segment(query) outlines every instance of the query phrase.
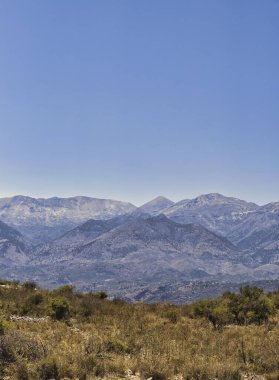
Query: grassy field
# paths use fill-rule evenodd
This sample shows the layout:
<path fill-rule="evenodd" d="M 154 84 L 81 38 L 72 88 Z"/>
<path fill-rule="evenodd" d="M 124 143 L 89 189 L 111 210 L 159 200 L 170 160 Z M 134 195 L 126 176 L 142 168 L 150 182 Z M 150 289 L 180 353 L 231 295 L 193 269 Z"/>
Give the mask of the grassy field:
<path fill-rule="evenodd" d="M 228 303 L 228 296 L 209 302 L 180 306 L 168 304 L 127 304 L 120 300 L 108 301 L 104 293 L 92 294 L 77 294 L 72 287 L 65 287 L 52 291 L 40 290 L 33 283 L 19 284 L 2 281 L 0 287 L 0 379 L 28 380 L 72 379 L 121 378 L 162 380 L 167 379 L 238 379 L 247 374 L 263 375 L 267 379 L 279 379 L 279 317 L 277 307 L 278 294 L 262 295 L 258 302 L 263 305 L 263 297 L 268 300 L 269 314 L 258 320 L 251 316 L 251 310 L 245 310 L 247 318 L 234 323 L 230 321 L 231 316 L 225 307 Z M 216 315 L 213 321 L 211 315 Z"/>

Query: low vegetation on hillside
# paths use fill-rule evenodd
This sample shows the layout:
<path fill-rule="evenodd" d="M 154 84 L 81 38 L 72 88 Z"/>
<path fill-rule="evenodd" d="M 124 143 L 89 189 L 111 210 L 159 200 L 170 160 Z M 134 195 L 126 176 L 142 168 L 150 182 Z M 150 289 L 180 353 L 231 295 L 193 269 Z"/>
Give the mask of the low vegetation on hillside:
<path fill-rule="evenodd" d="M 16 282 L 0 281 L 0 379 L 11 380 L 45 380 L 113 378 L 149 379 L 157 380 L 172 379 L 199 380 L 219 379 L 238 380 L 247 373 L 262 375 L 267 379 L 279 379 L 279 291 L 265 295 L 260 288 L 244 286 L 238 295 L 227 291 L 219 298 L 195 302 L 195 304 L 178 306 L 167 303 L 153 304 L 136 303 L 131 305 L 119 299 L 108 300 L 106 293 L 78 293 L 72 286 L 64 286 L 52 291 L 39 289 L 35 283 L 30 282 L 22 284 Z"/>

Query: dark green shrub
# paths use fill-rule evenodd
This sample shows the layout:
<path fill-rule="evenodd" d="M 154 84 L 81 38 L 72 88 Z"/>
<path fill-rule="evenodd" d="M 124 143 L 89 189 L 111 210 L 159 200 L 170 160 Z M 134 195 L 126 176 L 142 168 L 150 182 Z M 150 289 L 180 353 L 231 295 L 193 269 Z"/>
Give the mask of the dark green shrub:
<path fill-rule="evenodd" d="M 106 292 L 102 291 L 98 293 L 95 294 L 101 299 L 106 299 L 108 296 Z"/>
<path fill-rule="evenodd" d="M 32 281 L 28 281 L 24 283 L 23 286 L 25 289 L 30 290 L 34 290 L 38 287 L 37 286 L 36 282 Z"/>
<path fill-rule="evenodd" d="M 236 323 L 241 325 L 255 323 L 259 324 L 267 321 L 269 317 L 274 312 L 274 305 L 271 298 L 263 293 L 262 289 L 251 286 L 240 287 L 240 294 L 236 294 L 229 292 L 225 292 L 222 297 L 210 300 L 204 300 L 196 302 L 192 305 L 193 315 L 196 317 L 202 317 L 206 318 L 216 327 L 218 327 L 233 323 Z"/>
<path fill-rule="evenodd" d="M 67 318 L 69 315 L 69 305 L 68 301 L 64 298 L 60 297 L 52 299 L 51 298 L 50 305 L 50 316 L 54 319 L 60 320 L 63 319 Z"/>
<path fill-rule="evenodd" d="M 38 305 L 43 302 L 43 295 L 41 293 L 37 293 L 33 295 L 32 295 L 27 299 L 27 303 L 31 304 L 32 305 Z"/>
<path fill-rule="evenodd" d="M 21 315 L 25 315 L 28 314 L 33 311 L 36 311 L 38 305 L 40 305 L 43 301 L 43 297 L 41 293 L 34 293 L 36 294 L 32 294 L 26 299 L 21 308 L 19 311 Z"/>

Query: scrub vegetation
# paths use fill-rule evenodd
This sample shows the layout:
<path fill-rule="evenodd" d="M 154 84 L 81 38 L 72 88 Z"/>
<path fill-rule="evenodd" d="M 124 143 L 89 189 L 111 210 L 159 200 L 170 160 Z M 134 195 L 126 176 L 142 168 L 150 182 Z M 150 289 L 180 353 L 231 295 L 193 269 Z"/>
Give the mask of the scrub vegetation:
<path fill-rule="evenodd" d="M 279 379 L 279 291 L 265 295 L 261 289 L 248 286 L 241 288 L 239 295 L 227 291 L 219 298 L 199 301 L 189 305 L 175 305 L 168 303 L 149 304 L 139 303 L 130 304 L 118 299 L 108 300 L 105 292 L 95 293 L 79 293 L 71 286 L 64 286 L 51 291 L 41 289 L 33 282 L 21 284 L 16 282 L 0 281 L 0 379 L 21 380 L 79 379 L 84 380 L 108 378 L 115 379 L 125 378 L 162 380 L 169 379 L 201 380 L 218 379 L 236 380 L 252 374 L 261 375 L 270 380 Z"/>

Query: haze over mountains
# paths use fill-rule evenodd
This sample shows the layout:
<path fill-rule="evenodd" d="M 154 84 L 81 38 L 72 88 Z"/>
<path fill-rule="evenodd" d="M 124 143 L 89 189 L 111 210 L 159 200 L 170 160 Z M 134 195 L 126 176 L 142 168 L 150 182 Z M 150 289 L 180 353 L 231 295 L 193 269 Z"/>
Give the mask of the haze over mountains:
<path fill-rule="evenodd" d="M 262 206 L 218 194 L 209 194 L 175 203 L 160 196 L 140 207 L 124 202 L 84 197 L 37 199 L 20 196 L 0 199 L 0 276 L 8 278 L 28 279 L 32 278 L 45 286 L 55 286 L 67 283 L 74 283 L 82 289 L 106 288 L 110 290 L 124 283 L 123 293 L 130 287 L 160 285 L 190 280 L 237 281 L 279 279 L 279 203 L 272 203 Z"/>

